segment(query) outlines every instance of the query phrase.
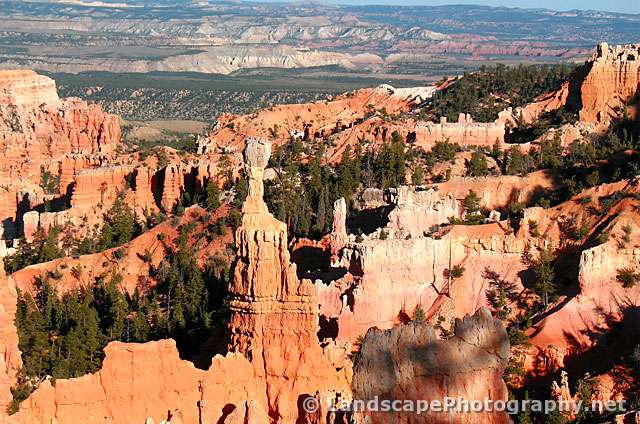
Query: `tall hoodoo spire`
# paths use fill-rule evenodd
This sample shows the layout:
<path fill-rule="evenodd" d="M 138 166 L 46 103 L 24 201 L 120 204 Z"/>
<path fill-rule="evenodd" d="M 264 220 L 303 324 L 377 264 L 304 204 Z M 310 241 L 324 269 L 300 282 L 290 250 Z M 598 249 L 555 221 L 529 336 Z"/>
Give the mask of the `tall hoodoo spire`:
<path fill-rule="evenodd" d="M 294 423 L 301 418 L 298 404 L 300 397 L 318 395 L 326 398 L 337 392 L 349 391 L 347 381 L 327 360 L 319 344 L 318 303 L 315 286 L 310 280 L 298 280 L 295 264 L 291 263 L 288 249 L 286 224 L 273 217 L 263 199 L 263 174 L 270 155 L 271 145 L 268 140 L 248 138 L 244 152 L 245 169 L 249 182 L 248 195 L 243 205 L 242 225 L 236 230 L 235 237 L 237 256 L 229 292 L 229 307 L 231 314 L 228 330 L 228 350 L 242 353 L 252 362 L 256 377 L 266 382 L 266 402 L 269 416 L 282 423 Z"/>

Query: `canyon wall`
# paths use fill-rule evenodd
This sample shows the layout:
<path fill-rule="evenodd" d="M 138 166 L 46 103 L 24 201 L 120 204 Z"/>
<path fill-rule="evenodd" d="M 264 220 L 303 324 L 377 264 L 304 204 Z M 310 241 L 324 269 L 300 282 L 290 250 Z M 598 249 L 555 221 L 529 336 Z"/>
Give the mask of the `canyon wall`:
<path fill-rule="evenodd" d="M 51 79 L 47 77 L 39 75 L 32 71 L 17 70 L 0 72 L 0 105 L 10 105 L 31 107 L 33 108 L 38 107 L 43 103 L 51 106 L 55 106 L 59 104 L 60 100 L 57 94 L 55 82 Z"/>
<path fill-rule="evenodd" d="M 405 232 L 385 229 L 386 236 L 382 238 L 380 229 L 357 242 L 353 235 L 340 252 L 339 258 L 335 265 L 346 272 L 345 276 L 320 287 L 319 294 L 322 333 L 327 337 L 354 342 L 371 327 L 386 329 L 400 323 L 407 322 L 412 318 L 418 304 L 425 313 L 427 321 L 434 323 L 441 317 L 450 323 L 452 318 L 474 313 L 478 308 L 490 305 L 485 292 L 498 284 L 508 284 L 515 290 L 522 290 L 520 274 L 529 267 L 523 259 L 523 253 L 536 244 L 509 233 L 506 223 L 497 223 L 474 226 L 453 226 L 431 237 L 419 236 L 407 237 Z M 456 265 L 464 268 L 463 275 L 456 278 L 451 276 L 451 271 Z"/>
<path fill-rule="evenodd" d="M 85 236 L 94 226 L 102 223 L 104 213 L 108 211 L 119 197 L 124 196 L 125 203 L 134 210 L 139 220 L 144 221 L 147 214 L 160 212 L 171 213 L 186 191 L 202 195 L 207 181 L 215 177 L 217 170 L 215 164 L 207 160 L 192 160 L 187 162 L 180 161 L 170 162 L 167 166 L 158 169 L 142 164 L 110 165 L 78 170 L 74 176 L 73 183 L 70 188 L 70 208 L 55 212 L 43 212 L 31 211 L 25 214 L 24 225 L 25 235 L 32 235 L 34 230 L 39 226 L 46 231 L 55 226 L 62 227 L 69 223 L 73 226 L 72 230 L 77 237 Z"/>
<path fill-rule="evenodd" d="M 113 157 L 120 140 L 120 128 L 118 118 L 103 112 L 99 107 L 74 98 L 62 100 L 58 98 L 55 83 L 52 79 L 39 75 L 32 71 L 0 71 L 0 153 L 3 158 L 0 162 L 0 182 L 7 192 L 8 201 L 0 216 L 5 238 L 19 237 L 22 223 L 22 214 L 42 202 L 45 194 L 40 184 L 43 170 L 53 179 L 59 178 L 60 183 L 48 197 L 65 197 L 76 172 L 83 168 L 95 166 Z"/>
<path fill-rule="evenodd" d="M 11 184 L 16 179 L 25 179 L 38 185 L 41 165 L 48 168 L 48 161 L 57 160 L 65 154 L 76 154 L 113 155 L 120 140 L 120 128 L 118 120 L 115 116 L 106 114 L 96 105 L 89 105 L 81 100 L 72 98 L 64 100 L 58 99 L 54 81 L 31 71 L 0 71 L 0 149 L 5 159 L 0 165 L 0 181 Z"/>
<path fill-rule="evenodd" d="M 396 189 L 390 189 L 388 202 L 397 206 L 389 213 L 387 228 L 401 231 L 413 237 L 418 237 L 432 231 L 433 227 L 449 222 L 449 217 L 461 218 L 463 214 L 463 209 L 461 202 L 450 196 L 433 189 L 421 190 L 408 186 L 401 186 Z"/>
<path fill-rule="evenodd" d="M 54 385 L 46 379 L 31 396 L 20 405 L 20 411 L 0 422 L 19 424 L 38 424 L 58 422 L 67 424 L 112 423 L 145 423 L 149 417 L 156 422 L 168 421 L 181 424 L 224 422 L 241 422 L 253 424 L 263 424 L 267 422 L 267 417 L 256 400 L 260 398 L 251 366 L 241 354 L 231 354 L 215 357 L 210 368 L 206 371 L 195 368 L 191 362 L 181 360 L 173 340 L 163 340 L 143 344 L 112 342 L 105 349 L 105 357 L 102 368 L 97 373 L 71 379 L 58 379 Z"/>

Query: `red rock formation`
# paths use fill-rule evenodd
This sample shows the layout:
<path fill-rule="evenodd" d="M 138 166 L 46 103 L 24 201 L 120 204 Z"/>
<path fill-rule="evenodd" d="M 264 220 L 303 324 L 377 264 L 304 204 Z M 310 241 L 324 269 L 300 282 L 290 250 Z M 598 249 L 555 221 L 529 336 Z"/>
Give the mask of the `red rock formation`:
<path fill-rule="evenodd" d="M 434 322 L 440 316 L 450 321 L 452 317 L 457 317 L 474 312 L 482 306 L 488 306 L 486 292 L 497 279 L 510 282 L 517 291 L 522 289 L 519 274 L 529 266 L 522 261 L 522 255 L 528 249 L 529 242 L 505 231 L 505 224 L 470 226 L 454 226 L 448 233 L 437 238 L 427 237 L 416 237 L 406 238 L 405 234 L 387 230 L 386 239 L 379 239 L 380 230 L 367 237 L 361 242 L 350 241 L 341 251 L 339 265 L 349 272 L 346 276 L 320 288 L 320 312 L 326 321 L 336 320 L 335 338 L 354 341 L 371 327 L 386 329 L 411 319 L 418 304 L 425 311 L 428 320 Z M 455 279 L 449 277 L 449 270 L 457 264 L 467 269 L 461 278 Z"/>
<path fill-rule="evenodd" d="M 26 242 L 32 242 L 34 235 L 38 229 L 39 223 L 39 213 L 36 211 L 31 211 L 23 214 L 23 230 Z"/>
<path fill-rule="evenodd" d="M 506 401 L 508 397 L 507 388 L 502 379 L 509 353 L 509 343 L 506 331 L 500 321 L 493 318 L 487 309 L 482 308 L 472 316 L 465 316 L 463 320 L 456 319 L 454 337 L 442 341 L 433 327 L 423 323 L 411 323 L 397 326 L 389 330 L 370 329 L 362 342 L 359 358 L 354 369 L 353 397 L 360 400 L 385 399 L 443 401 L 447 397 L 483 402 L 487 399 Z M 391 423 L 507 423 L 511 422 L 506 412 L 461 412 L 451 411 L 443 412 L 425 411 L 421 414 L 399 412 L 365 412 L 358 415 L 372 424 Z"/>
<path fill-rule="evenodd" d="M 40 166 L 46 165 L 49 160 L 57 160 L 66 154 L 81 154 L 112 155 L 120 138 L 120 129 L 117 117 L 103 113 L 99 106 L 91 105 L 78 99 L 59 100 L 52 80 L 29 71 L 20 71 L 22 78 L 19 86 L 15 85 L 16 81 L 10 77 L 18 71 L 0 71 L 0 86 L 4 85 L 4 95 L 0 100 L 0 113 L 4 118 L 0 127 L 0 150 L 5 158 L 0 167 L 0 181 L 12 183 L 17 179 L 29 180 L 36 184 L 39 182 Z M 23 94 L 12 95 L 7 93 L 17 92 L 22 94 L 21 86 L 31 80 L 35 89 L 28 91 L 36 103 L 24 100 L 27 96 Z M 7 82 L 7 72 L 10 74 Z"/>
<path fill-rule="evenodd" d="M 557 91 L 551 92 L 540 96 L 530 103 L 520 108 L 513 110 L 509 108 L 499 114 L 499 120 L 515 126 L 520 122 L 526 124 L 531 124 L 541 115 L 546 112 L 552 112 L 565 106 L 569 95 L 569 82 L 565 82 Z"/>
<path fill-rule="evenodd" d="M 318 343 L 318 320 L 315 287 L 309 280 L 299 281 L 296 275 L 296 266 L 290 262 L 287 247 L 287 232 L 285 224 L 275 219 L 269 212 L 262 198 L 263 188 L 262 176 L 270 153 L 270 143 L 262 140 L 249 140 L 245 153 L 246 172 L 249 179 L 249 191 L 243 207 L 242 225 L 236 230 L 237 257 L 233 281 L 229 288 L 231 317 L 229 327 L 229 350 L 243 353 L 251 361 L 257 378 L 266 382 L 267 411 L 273 421 L 291 423 L 308 418 L 298 407 L 299 398 L 318 396 L 324 403 L 333 398 L 336 392 L 343 392 L 348 389 L 343 373 L 338 373 L 324 355 Z"/>
<path fill-rule="evenodd" d="M 318 328 L 317 300 L 314 286 L 308 279 L 301 282 L 296 278 L 296 267 L 289 262 L 285 224 L 276 220 L 268 211 L 262 197 L 262 176 L 270 145 L 262 142 L 249 142 L 246 155 L 249 180 L 249 194 L 243 207 L 243 222 L 236 232 L 238 255 L 230 291 L 229 349 L 236 352 L 215 357 L 208 371 L 196 370 L 190 362 L 180 360 L 173 341 L 163 341 L 140 344 L 110 343 L 105 350 L 105 358 L 102 369 L 94 374 L 67 380 L 57 380 L 55 386 L 45 380 L 22 405 L 19 413 L 8 418 L 9 422 L 20 424 L 62 422 L 66 424 L 103 422 L 124 423 L 144 422 L 148 417 L 158 422 L 170 418 L 172 423 L 240 423 L 251 424 L 308 422 L 318 424 L 324 420 L 324 410 L 309 415 L 301 409 L 300 402 L 307 397 L 317 397 L 327 404 L 338 393 L 350 393 L 347 377 L 351 367 L 344 357 L 350 350 L 344 345 L 333 344 L 321 349 L 317 336 Z M 18 342 L 8 337 L 14 347 Z"/>
<path fill-rule="evenodd" d="M 529 202 L 534 195 L 549 190 L 553 190 L 557 188 L 555 184 L 553 175 L 546 171 L 538 171 L 529 174 L 525 177 L 509 176 L 471 178 L 467 177 L 455 177 L 443 183 L 435 185 L 441 195 L 449 195 L 461 201 L 472 189 L 480 198 L 481 207 L 488 209 L 505 209 L 513 202 Z"/>
<path fill-rule="evenodd" d="M 255 400 L 261 399 L 251 366 L 243 355 L 235 354 L 215 357 L 208 371 L 196 369 L 190 361 L 181 361 L 173 339 L 142 344 L 112 342 L 105 349 L 105 358 L 102 369 L 96 373 L 68 380 L 57 380 L 55 386 L 46 380 L 22 405 L 19 412 L 9 419 L 16 424 L 38 424 L 56 422 L 68 424 L 81 423 L 85 424 L 106 422 L 121 423 L 144 423 L 150 417 L 157 423 L 167 419 L 174 423 L 184 423 L 246 422 L 253 424 L 265 424 L 268 418 Z M 231 414 L 236 421 L 231 421 Z"/>
<path fill-rule="evenodd" d="M 405 89 L 395 89 L 385 84 L 374 89 L 364 89 L 348 93 L 326 101 L 307 104 L 280 105 L 261 110 L 253 114 L 244 116 L 222 115 L 218 120 L 216 127 L 207 139 L 201 140 L 199 148 L 204 153 L 215 152 L 219 149 L 240 151 L 246 136 L 261 137 L 269 137 L 277 144 L 285 143 L 294 135 L 314 137 L 316 136 L 327 137 L 349 129 L 357 125 L 375 112 L 384 110 L 386 114 L 393 115 L 411 110 L 415 101 L 430 96 L 431 88 Z"/>
<path fill-rule="evenodd" d="M 185 191 L 202 193 L 206 182 L 215 174 L 215 164 L 208 160 L 183 162 L 179 159 L 169 163 L 165 168 L 157 169 L 135 164 L 102 166 L 88 169 L 81 169 L 75 174 L 71 191 L 71 208 L 58 212 L 44 212 L 39 214 L 39 219 L 29 216 L 29 224 L 34 223 L 47 230 L 54 226 L 73 225 L 76 236 L 83 236 L 96 225 L 101 226 L 103 215 L 114 203 L 119 196 L 124 195 L 127 203 L 134 209 L 139 219 L 144 220 L 146 214 L 161 211 L 171 213 Z"/>
<path fill-rule="evenodd" d="M 597 52 L 592 57 L 576 75 L 576 80 L 571 82 L 577 86 L 574 90 L 578 99 L 574 99 L 580 111 L 580 120 L 600 124 L 607 124 L 614 118 L 621 116 L 625 103 L 637 93 L 640 88 L 640 45 L 630 45 L 609 47 L 607 43 L 601 43 L 598 47 Z"/>
<path fill-rule="evenodd" d="M 531 123 L 543 113 L 553 111 L 566 106 L 578 112 L 580 121 L 597 125 L 603 128 L 607 128 L 613 119 L 620 118 L 627 102 L 635 96 L 640 87 L 640 45 L 628 45 L 609 47 L 607 43 L 598 44 L 597 52 L 573 73 L 569 80 L 557 91 L 541 96 L 533 102 L 521 108 L 503 111 L 500 115 L 499 121 L 514 124 L 520 118 L 526 123 Z"/>
<path fill-rule="evenodd" d="M 47 77 L 39 75 L 32 71 L 23 70 L 0 71 L 0 105 L 8 105 L 37 107 L 44 103 L 53 106 L 57 106 L 60 102 L 56 90 L 55 82 L 51 79 Z"/>
<path fill-rule="evenodd" d="M 0 71 L 0 153 L 2 157 L 0 164 L 0 182 L 13 198 L 0 215 L 7 237 L 18 237 L 17 230 L 22 219 L 18 210 L 18 203 L 22 203 L 19 212 L 24 212 L 37 205 L 35 199 L 42 200 L 43 190 L 39 187 L 42 168 L 54 176 L 60 176 L 60 194 L 66 194 L 74 173 L 83 168 L 96 165 L 105 159 L 112 157 L 120 140 L 120 129 L 118 119 L 103 112 L 99 107 L 77 99 L 59 100 L 53 80 L 30 71 Z M 24 203 L 24 193 L 28 193 L 28 202 Z"/>
<path fill-rule="evenodd" d="M 475 146 L 492 147 L 495 143 L 504 144 L 505 132 L 505 126 L 503 122 L 499 121 L 488 123 L 474 123 L 470 116 L 462 114 L 457 122 L 449 123 L 443 116 L 439 123 L 417 120 L 413 118 L 404 118 L 388 120 L 383 117 L 375 116 L 338 133 L 333 137 L 335 146 L 328 151 L 328 158 L 332 163 L 340 160 L 343 150 L 348 146 L 352 147 L 364 140 L 368 144 L 378 146 L 391 139 L 392 133 L 397 132 L 401 139 L 410 144 L 421 148 L 429 152 L 437 142 L 447 141 L 453 143 L 457 143 L 463 146 Z"/>

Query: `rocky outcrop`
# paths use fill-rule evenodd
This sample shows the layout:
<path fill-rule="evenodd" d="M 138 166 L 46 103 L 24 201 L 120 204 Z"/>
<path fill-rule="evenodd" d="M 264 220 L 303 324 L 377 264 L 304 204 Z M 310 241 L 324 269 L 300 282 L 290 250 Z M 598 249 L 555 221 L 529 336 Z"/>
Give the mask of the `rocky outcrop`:
<path fill-rule="evenodd" d="M 509 343 L 506 331 L 500 321 L 493 318 L 487 309 L 483 308 L 471 316 L 456 320 L 454 337 L 442 341 L 433 327 L 424 323 L 411 323 L 397 326 L 389 330 L 370 329 L 363 340 L 354 370 L 353 397 L 360 400 L 387 399 L 441 401 L 448 397 L 482 402 L 486 399 L 506 401 L 508 397 L 507 388 L 502 379 L 509 353 Z M 360 414 L 364 422 L 375 424 L 382 423 L 491 423 L 510 423 L 507 412 L 460 412 L 452 411 L 440 412 L 426 411 L 421 413 L 399 412 L 365 412 Z"/>
<path fill-rule="evenodd" d="M 596 52 L 575 75 L 573 92 L 575 93 L 572 100 L 579 110 L 580 120 L 600 124 L 607 124 L 614 118 L 620 117 L 627 101 L 637 94 L 640 87 L 640 44 L 609 47 L 607 43 L 600 43 Z"/>
<path fill-rule="evenodd" d="M 621 118 L 627 106 L 631 106 L 628 111 L 631 116 L 636 113 L 634 109 L 639 106 L 638 100 L 634 98 L 640 88 L 640 48 L 638 44 L 610 46 L 606 43 L 599 43 L 595 54 L 573 72 L 569 79 L 557 90 L 541 96 L 525 106 L 514 109 L 509 108 L 500 113 L 497 122 L 502 122 L 509 127 L 516 127 L 519 123 L 532 124 L 542 113 L 551 112 L 566 107 L 578 113 L 581 123 L 594 125 L 600 129 L 607 129 L 613 120 Z M 567 140 L 562 145 L 567 145 L 576 138 L 571 138 Z M 634 101 L 634 104 L 628 105 L 629 101 Z M 589 125 L 587 129 L 594 131 Z"/>
<path fill-rule="evenodd" d="M 558 188 L 553 174 L 547 171 L 539 171 L 528 174 L 524 177 L 516 176 L 492 176 L 475 178 L 463 177 L 454 177 L 447 181 L 435 185 L 442 196 L 447 195 L 459 200 L 464 199 L 470 191 L 474 191 L 480 198 L 480 206 L 488 210 L 508 208 L 509 204 L 518 202 L 529 203 L 538 196 L 548 197 L 547 192 Z"/>
<path fill-rule="evenodd" d="M 296 275 L 296 266 L 290 262 L 287 247 L 287 230 L 285 224 L 275 219 L 268 211 L 263 199 L 263 173 L 270 154 L 271 144 L 265 140 L 249 139 L 244 153 L 246 174 L 249 179 L 249 191 L 243 206 L 242 224 L 236 231 L 236 243 L 238 250 L 233 279 L 229 291 L 229 306 L 231 313 L 228 350 L 243 353 L 252 363 L 256 377 L 267 385 L 261 399 L 265 400 L 269 416 L 278 422 L 291 423 L 306 419 L 303 411 L 299 411 L 298 404 L 300 398 L 318 395 L 323 403 L 334 397 L 336 392 L 344 391 L 346 382 L 324 356 L 318 342 L 317 334 L 319 330 L 315 286 L 308 280 L 299 281 Z"/>
<path fill-rule="evenodd" d="M 386 84 L 376 88 L 359 90 L 331 98 L 326 101 L 307 104 L 280 105 L 261 110 L 253 114 L 244 116 L 226 115 L 220 116 L 216 126 L 209 137 L 200 141 L 199 151 L 203 153 L 211 153 L 221 150 L 241 151 L 246 136 L 255 137 L 268 137 L 276 144 L 286 143 L 293 134 L 308 138 L 327 137 L 337 135 L 344 131 L 355 132 L 355 127 L 364 121 L 375 112 L 384 110 L 386 114 L 393 115 L 411 110 L 417 100 L 428 97 L 432 90 L 428 87 L 417 89 L 396 89 Z M 329 157 L 336 150 L 332 148 Z"/>
<path fill-rule="evenodd" d="M 433 189 L 419 190 L 410 186 L 401 186 L 396 189 L 389 189 L 388 202 L 397 206 L 389 213 L 389 222 L 386 226 L 392 230 L 398 230 L 413 237 L 419 237 L 431 231 L 440 224 L 449 223 L 449 218 L 462 218 L 463 209 L 460 201 L 446 194 L 441 196 L 440 192 Z"/>
<path fill-rule="evenodd" d="M 637 213 L 638 202 L 636 198 L 640 186 L 637 179 L 597 186 L 584 192 L 577 198 L 551 209 L 532 208 L 525 210 L 524 222 L 535 222 L 539 233 L 558 247 L 567 246 L 566 234 L 561 227 L 563 222 L 589 222 L 593 232 L 587 238 L 607 241 L 582 251 L 578 261 L 576 294 L 570 297 L 560 298 L 556 304 L 551 306 L 553 312 L 536 323 L 530 331 L 531 341 L 534 347 L 527 361 L 527 366 L 533 373 L 546 374 L 567 366 L 567 359 L 578 358 L 588 350 L 598 352 L 606 335 L 614 331 L 625 330 L 615 339 L 623 343 L 636 337 L 640 322 L 638 307 L 640 303 L 640 289 L 638 285 L 626 288 L 617 279 L 618 272 L 623 269 L 636 269 L 640 264 L 640 233 L 636 230 L 640 225 L 640 218 Z M 624 196 L 613 204 L 605 215 L 593 217 L 585 210 L 583 199 L 590 199 L 591 207 L 601 207 L 600 200 L 616 194 Z M 604 361 L 613 354 L 605 350 L 599 353 Z M 598 237 L 605 233 L 607 237 Z"/>
<path fill-rule="evenodd" d="M 101 166 L 88 169 L 76 170 L 73 181 L 68 190 L 70 194 L 70 208 L 57 212 L 28 212 L 24 227 L 30 234 L 39 226 L 46 230 L 56 226 L 72 225 L 75 236 L 84 236 L 96 225 L 102 225 L 103 215 L 120 196 L 124 196 L 126 203 L 133 208 L 139 220 L 144 220 L 147 214 L 159 212 L 171 213 L 185 192 L 202 195 L 206 182 L 216 174 L 216 164 L 208 160 L 193 160 L 185 162 L 176 159 L 163 168 L 157 169 L 149 166 L 132 164 Z"/>
<path fill-rule="evenodd" d="M 528 241 L 505 233 L 504 223 L 473 226 L 454 226 L 446 233 L 431 237 L 407 237 L 404 233 L 386 229 L 384 240 L 381 236 L 381 229 L 365 237 L 360 243 L 352 236 L 340 253 L 339 260 L 336 265 L 347 272 L 345 276 L 319 288 L 320 313 L 324 323 L 333 323 L 326 328 L 334 339 L 354 341 L 371 327 L 385 329 L 410 320 L 419 304 L 425 313 L 427 321 L 435 323 L 440 316 L 448 321 L 452 318 L 474 313 L 479 307 L 490 306 L 485 293 L 497 283 L 509 285 L 516 291 L 523 290 L 519 274 L 529 267 L 523 260 L 523 254 L 528 248 Z M 455 266 L 465 267 L 462 277 L 456 278 L 451 277 L 451 269 Z"/>
<path fill-rule="evenodd" d="M 598 344 L 606 334 L 613 330 L 615 325 L 625 321 L 625 338 L 632 338 L 640 323 L 640 315 L 637 311 L 640 300 L 640 287 L 624 288 L 616 278 L 618 271 L 625 268 L 637 269 L 640 264 L 640 250 L 636 248 L 622 249 L 608 243 L 584 251 L 580 257 L 579 280 L 579 295 L 557 305 L 558 310 L 538 322 L 531 331 L 531 341 L 535 348 L 535 353 L 529 358 L 528 367 L 535 373 L 543 374 L 554 371 L 565 366 L 566 359 L 572 356 L 577 356 Z"/>
<path fill-rule="evenodd" d="M 472 190 L 478 195 L 480 206 L 486 210 L 501 209 L 507 209 L 509 204 L 520 202 L 528 204 L 539 196 L 548 196 L 547 192 L 558 188 L 555 176 L 547 171 L 535 171 L 523 177 L 517 176 L 453 177 L 445 182 L 430 185 L 424 189 L 413 189 L 408 186 L 385 190 L 371 188 L 365 189 L 360 199 L 360 209 L 372 209 L 396 204 L 396 210 L 392 213 L 397 216 L 393 221 L 410 226 L 412 221 L 423 222 L 446 223 L 449 216 L 460 217 L 462 212 L 460 203 Z M 420 227 L 426 230 L 430 227 L 421 223 Z M 395 223 L 393 228 L 400 228 Z M 407 212 L 401 212 L 406 208 Z"/>
<path fill-rule="evenodd" d="M 0 105 L 5 105 L 24 106 L 34 108 L 44 104 L 51 106 L 59 106 L 60 100 L 57 94 L 56 87 L 54 80 L 45 76 L 39 75 L 32 71 L 26 70 L 15 70 L 11 71 L 0 71 Z"/>
<path fill-rule="evenodd" d="M 336 260 L 339 252 L 344 246 L 348 240 L 348 235 L 346 226 L 347 210 L 346 202 L 344 198 L 340 198 L 334 202 L 333 209 L 333 217 L 332 230 L 330 236 L 330 250 L 332 262 Z"/>
<path fill-rule="evenodd" d="M 58 379 L 54 385 L 48 380 L 42 383 L 34 393 L 21 404 L 20 411 L 10 418 L 13 424 L 38 424 L 56 422 L 68 424 L 83 423 L 145 423 L 149 417 L 156 422 L 168 421 L 186 424 L 190 423 L 229 422 L 231 414 L 237 422 L 262 424 L 267 422 L 267 416 L 255 400 L 260 398 L 255 382 L 251 365 L 242 355 L 236 354 L 215 357 L 210 368 L 206 371 L 195 368 L 192 363 L 180 359 L 173 339 L 141 344 L 112 342 L 105 349 L 105 358 L 102 369 L 96 373 L 68 380 Z"/>
<path fill-rule="evenodd" d="M 13 197 L 17 197 L 16 204 L 3 210 L 0 216 L 7 237 L 18 237 L 23 213 L 38 205 L 32 200 L 43 197 L 42 171 L 47 172 L 51 187 L 51 196 L 65 197 L 73 179 L 73 174 L 83 168 L 89 167 L 113 157 L 120 140 L 120 127 L 117 117 L 104 113 L 99 107 L 74 98 L 62 100 L 58 98 L 54 80 L 31 71 L 0 71 L 0 153 L 2 157 L 0 164 L 0 182 Z M 28 202 L 21 193 L 28 193 Z M 59 184 L 53 182 L 59 178 Z"/>

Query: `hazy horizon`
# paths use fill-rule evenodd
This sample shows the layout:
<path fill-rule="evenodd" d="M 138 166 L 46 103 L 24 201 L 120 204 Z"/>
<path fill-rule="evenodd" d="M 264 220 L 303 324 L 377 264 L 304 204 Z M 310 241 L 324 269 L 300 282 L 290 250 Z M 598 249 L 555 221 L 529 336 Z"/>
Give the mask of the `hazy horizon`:
<path fill-rule="evenodd" d="M 330 4 L 347 5 L 383 5 L 406 6 L 434 6 L 457 5 L 466 5 L 521 8 L 532 9 L 546 9 L 558 11 L 583 10 L 590 10 L 619 13 L 640 14 L 640 1 L 636 0 L 610 0 L 605 2 L 597 0 L 482 0 L 465 1 L 465 0 L 448 1 L 436 0 L 320 0 L 320 2 L 325 2 Z M 304 0 L 253 0 L 263 2 L 297 2 L 304 3 Z"/>

